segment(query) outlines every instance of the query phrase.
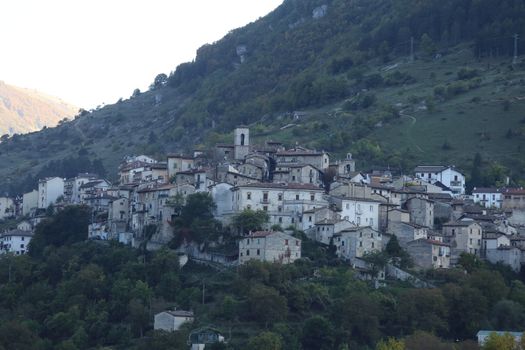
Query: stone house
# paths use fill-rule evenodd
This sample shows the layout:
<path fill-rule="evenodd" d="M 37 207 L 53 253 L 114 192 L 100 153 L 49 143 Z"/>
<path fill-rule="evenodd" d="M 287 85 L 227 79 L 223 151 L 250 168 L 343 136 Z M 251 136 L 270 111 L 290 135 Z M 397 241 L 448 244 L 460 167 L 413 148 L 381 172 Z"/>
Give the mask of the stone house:
<path fill-rule="evenodd" d="M 492 263 L 501 263 L 510 267 L 514 272 L 519 273 L 521 269 L 521 258 L 522 252 L 519 248 L 511 246 L 500 246 L 495 249 L 487 249 L 485 253 L 485 258 Z"/>
<path fill-rule="evenodd" d="M 301 258 L 301 240 L 292 236 L 281 232 L 261 231 L 251 233 L 243 238 L 239 242 L 239 264 L 243 264 L 250 260 L 256 260 L 269 262 L 288 263 L 292 263 L 296 260 Z"/>
<path fill-rule="evenodd" d="M 323 170 L 328 168 L 330 164 L 329 161 L 329 156 L 327 152 L 321 151 L 321 152 L 309 150 L 301 147 L 297 147 L 289 150 L 281 151 L 276 152 L 277 163 L 296 163 L 309 164 L 313 166 L 318 169 Z"/>
<path fill-rule="evenodd" d="M 339 234 L 334 235 L 333 242 L 336 248 L 336 252 L 337 256 L 343 259 L 348 260 L 353 264 L 355 259 L 363 257 L 366 253 L 370 253 L 382 250 L 382 234 L 370 227 L 353 227 L 341 231 Z"/>
<path fill-rule="evenodd" d="M 480 256 L 481 252 L 482 228 L 477 222 L 471 221 L 457 221 L 453 222 L 450 222 L 443 225 L 442 230 L 445 242 L 451 244 L 452 256 L 456 259 L 463 252 Z"/>
<path fill-rule="evenodd" d="M 173 154 L 168 154 L 167 159 L 167 176 L 170 181 L 176 173 L 183 171 L 188 171 L 194 168 L 195 162 L 194 157 L 190 156 L 181 155 Z"/>
<path fill-rule="evenodd" d="M 519 188 L 509 188 L 502 190 L 502 206 L 501 204 L 502 209 L 513 209 L 511 210 L 517 209 L 521 210 L 525 209 L 525 189 Z"/>
<path fill-rule="evenodd" d="M 331 208 L 327 207 L 321 207 L 313 209 L 304 211 L 301 224 L 300 229 L 306 232 L 309 229 L 313 228 L 316 222 L 319 222 L 323 220 L 340 220 L 341 218 L 340 214 Z"/>
<path fill-rule="evenodd" d="M 406 208 L 410 214 L 410 222 L 421 226 L 425 226 L 429 228 L 433 228 L 434 224 L 434 202 L 430 200 L 423 198 L 413 197 L 406 200 Z"/>
<path fill-rule="evenodd" d="M 276 165 L 276 169 L 273 173 L 273 182 L 278 183 L 294 183 L 313 184 L 318 186 L 322 186 L 322 172 L 317 168 L 309 164 L 291 163 L 279 163 Z"/>
<path fill-rule="evenodd" d="M 424 238 L 420 238 L 415 240 L 411 241 L 406 244 L 406 250 L 413 260 L 415 265 L 416 265 L 424 269 L 450 268 L 450 260 L 451 254 L 450 245 L 445 243 Z"/>
<path fill-rule="evenodd" d="M 6 197 L 0 197 L 0 220 L 3 220 L 7 218 L 12 217 L 15 215 L 15 205 L 14 201 L 10 198 Z"/>
<path fill-rule="evenodd" d="M 154 319 L 154 330 L 161 330 L 171 332 L 179 330 L 181 326 L 185 323 L 194 321 L 194 316 L 193 312 L 189 311 L 177 310 L 168 310 L 155 314 Z"/>
<path fill-rule="evenodd" d="M 408 243 L 415 240 L 424 239 L 428 239 L 429 228 L 425 226 L 418 225 L 413 223 L 401 222 L 393 222 L 389 227 L 389 233 L 395 234 L 398 239 L 400 246 L 406 248 Z"/>
<path fill-rule="evenodd" d="M 323 219 L 317 222 L 316 222 L 314 227 L 310 228 L 306 233 L 308 236 L 316 241 L 324 244 L 329 245 L 331 241 L 333 236 L 337 234 L 346 229 L 351 228 L 356 226 L 350 222 L 346 220 L 334 219 Z"/>

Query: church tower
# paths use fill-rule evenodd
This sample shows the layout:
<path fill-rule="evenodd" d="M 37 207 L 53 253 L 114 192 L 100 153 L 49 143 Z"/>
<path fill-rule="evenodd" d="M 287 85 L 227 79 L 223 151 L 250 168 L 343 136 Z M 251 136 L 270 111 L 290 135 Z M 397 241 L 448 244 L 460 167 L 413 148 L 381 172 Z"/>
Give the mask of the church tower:
<path fill-rule="evenodd" d="M 234 160 L 244 160 L 245 156 L 247 156 L 249 152 L 250 148 L 249 143 L 249 128 L 245 127 L 237 127 L 234 132 Z"/>

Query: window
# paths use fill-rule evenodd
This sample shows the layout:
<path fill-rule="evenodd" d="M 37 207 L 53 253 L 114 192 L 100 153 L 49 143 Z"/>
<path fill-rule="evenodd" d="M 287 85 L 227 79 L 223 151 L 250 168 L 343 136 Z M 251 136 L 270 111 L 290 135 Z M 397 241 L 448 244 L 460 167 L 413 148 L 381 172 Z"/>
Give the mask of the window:
<path fill-rule="evenodd" d="M 263 211 L 268 211 L 268 206 L 263 206 Z"/>
<path fill-rule="evenodd" d="M 25 237 L 21 237 L 21 240 L 24 241 L 25 239 Z"/>
<path fill-rule="evenodd" d="M 278 220 L 279 223 L 282 223 L 283 222 L 282 217 L 279 217 Z"/>
<path fill-rule="evenodd" d="M 299 194 L 296 194 L 296 200 L 299 200 Z"/>
<path fill-rule="evenodd" d="M 247 195 L 247 199 L 250 200 L 251 200 L 251 192 L 248 192 Z"/>
<path fill-rule="evenodd" d="M 260 255 L 260 249 L 257 249 L 257 255 Z"/>
<path fill-rule="evenodd" d="M 288 245 L 288 239 L 285 239 L 285 245 Z"/>
<path fill-rule="evenodd" d="M 374 242 L 372 242 L 371 247 L 374 248 Z"/>
<path fill-rule="evenodd" d="M 296 246 L 299 246 L 299 242 L 300 241 L 296 240 Z"/>
<path fill-rule="evenodd" d="M 280 205 L 278 208 L 278 212 L 282 212 L 282 208 Z"/>
<path fill-rule="evenodd" d="M 307 221 L 312 222 L 312 216 L 309 216 L 309 220 Z"/>
<path fill-rule="evenodd" d="M 373 226 L 373 218 L 370 218 L 369 222 L 370 226 Z"/>
<path fill-rule="evenodd" d="M 310 196 L 310 200 L 313 201 L 315 200 L 315 194 L 312 193 Z"/>
<path fill-rule="evenodd" d="M 360 247 L 364 246 L 362 245 L 362 241 L 359 242 L 359 247 Z"/>
<path fill-rule="evenodd" d="M 362 232 L 359 232 L 359 237 L 362 237 Z"/>
<path fill-rule="evenodd" d="M 373 207 L 374 206 L 370 205 L 370 212 L 373 212 Z"/>
<path fill-rule="evenodd" d="M 279 193 L 278 196 L 278 200 L 281 201 L 283 200 L 283 196 L 282 193 Z"/>
<path fill-rule="evenodd" d="M 292 181 L 295 181 L 296 179 L 296 177 L 294 176 L 292 176 Z"/>
<path fill-rule="evenodd" d="M 295 223 L 295 217 L 294 219 L 292 216 L 291 221 L 292 224 Z"/>
<path fill-rule="evenodd" d="M 264 192 L 263 195 L 263 201 L 267 202 L 268 200 L 268 192 Z"/>
<path fill-rule="evenodd" d="M 246 255 L 247 256 L 251 255 L 250 254 L 249 248 L 248 250 L 247 248 Z"/>

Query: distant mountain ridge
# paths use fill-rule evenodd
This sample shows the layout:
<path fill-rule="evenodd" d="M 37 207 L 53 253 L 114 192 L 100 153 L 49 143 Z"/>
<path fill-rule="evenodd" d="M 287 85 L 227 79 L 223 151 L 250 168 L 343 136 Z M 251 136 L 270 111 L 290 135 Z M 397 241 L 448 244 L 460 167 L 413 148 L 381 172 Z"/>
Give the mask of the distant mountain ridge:
<path fill-rule="evenodd" d="M 8 134 L 23 133 L 38 131 L 45 127 L 52 127 L 57 125 L 60 120 L 74 116 L 78 110 L 78 108 L 59 99 L 34 90 L 17 87 L 0 81 L 0 135 Z"/>

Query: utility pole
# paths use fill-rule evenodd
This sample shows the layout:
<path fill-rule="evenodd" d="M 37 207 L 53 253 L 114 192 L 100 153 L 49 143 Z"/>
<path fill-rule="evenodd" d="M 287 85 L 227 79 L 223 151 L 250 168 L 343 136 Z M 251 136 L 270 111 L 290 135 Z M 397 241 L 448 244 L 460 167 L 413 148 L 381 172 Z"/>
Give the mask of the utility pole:
<path fill-rule="evenodd" d="M 518 63 L 518 44 L 519 36 L 516 32 L 516 34 L 514 34 L 514 51 L 513 62 L 512 64 L 514 65 Z"/>
<path fill-rule="evenodd" d="M 410 61 L 413 62 L 414 60 L 414 39 L 415 38 L 411 37 L 410 42 Z"/>
<path fill-rule="evenodd" d="M 202 284 L 203 282 L 202 289 L 202 303 L 204 306 L 205 302 L 205 282 L 203 279 Z"/>

